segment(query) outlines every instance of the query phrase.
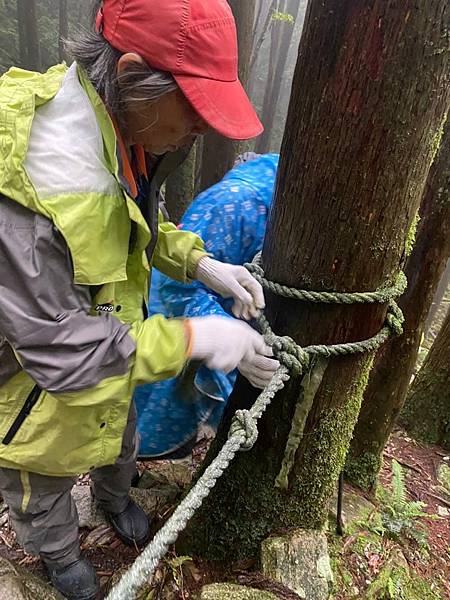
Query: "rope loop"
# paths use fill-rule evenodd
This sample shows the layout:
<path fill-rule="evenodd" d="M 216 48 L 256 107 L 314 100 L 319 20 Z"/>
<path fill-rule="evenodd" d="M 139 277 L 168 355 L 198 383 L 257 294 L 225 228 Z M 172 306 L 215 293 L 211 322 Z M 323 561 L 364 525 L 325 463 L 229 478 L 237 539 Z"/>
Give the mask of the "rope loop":
<path fill-rule="evenodd" d="M 245 438 L 241 446 L 241 450 L 248 451 L 252 449 L 256 442 L 258 437 L 258 433 L 257 422 L 249 410 L 237 410 L 233 418 L 229 433 L 229 438 L 240 435 Z"/>

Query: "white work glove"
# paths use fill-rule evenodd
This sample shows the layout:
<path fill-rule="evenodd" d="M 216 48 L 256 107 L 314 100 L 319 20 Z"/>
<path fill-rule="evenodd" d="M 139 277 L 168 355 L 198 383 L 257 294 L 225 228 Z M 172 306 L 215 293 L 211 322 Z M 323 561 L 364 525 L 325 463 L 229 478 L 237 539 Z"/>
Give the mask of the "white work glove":
<path fill-rule="evenodd" d="M 191 358 L 203 361 L 210 369 L 222 371 L 228 373 L 241 365 L 248 365 L 247 372 L 253 369 L 257 375 L 256 379 L 261 382 L 267 378 L 265 371 L 271 370 L 269 364 L 261 360 L 266 356 L 272 355 L 272 350 L 265 342 L 263 337 L 248 325 L 240 321 L 224 317 L 209 316 L 188 319 L 187 325 L 190 330 Z M 278 362 L 272 360 L 272 372 L 277 368 Z"/>
<path fill-rule="evenodd" d="M 236 318 L 241 318 L 248 320 L 259 317 L 262 309 L 266 306 L 262 287 L 252 276 L 245 267 L 227 264 L 215 260 L 208 257 L 203 257 L 199 262 L 196 272 L 196 279 L 220 295 L 224 298 L 234 298 L 234 303 L 232 311 Z"/>
<path fill-rule="evenodd" d="M 263 389 L 270 383 L 275 371 L 279 368 L 280 364 L 277 360 L 266 357 L 274 355 L 269 347 L 270 353 L 263 357 L 261 354 L 256 354 L 252 360 L 248 360 L 244 358 L 238 366 L 239 371 L 251 384 L 255 388 Z"/>

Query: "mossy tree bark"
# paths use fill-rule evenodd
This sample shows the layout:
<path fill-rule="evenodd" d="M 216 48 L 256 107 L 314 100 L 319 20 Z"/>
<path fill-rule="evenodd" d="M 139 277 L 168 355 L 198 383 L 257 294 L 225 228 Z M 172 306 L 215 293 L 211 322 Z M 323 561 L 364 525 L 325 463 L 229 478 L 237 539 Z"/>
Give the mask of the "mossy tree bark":
<path fill-rule="evenodd" d="M 440 148 L 430 171 L 420 210 L 421 218 L 414 247 L 407 263 L 406 272 L 409 284 L 407 292 L 399 302 L 405 316 L 404 335 L 389 342 L 379 353 L 367 387 L 346 464 L 347 477 L 353 483 L 365 489 L 371 489 L 375 486 L 382 461 L 382 453 L 405 401 L 408 388 L 417 358 L 421 340 L 425 329 L 425 321 L 450 254 L 450 120 L 445 126 Z"/>
<path fill-rule="evenodd" d="M 448 55 L 447 50 L 450 9 L 447 0 L 432 0 L 419 8 L 414 0 L 400 0 L 361 2 L 357 0 L 312 0 L 309 5 L 295 73 L 274 203 L 262 256 L 268 278 L 292 286 L 317 290 L 372 290 L 395 279 L 402 264 L 407 234 L 416 213 L 433 156 L 435 142 L 447 105 L 442 96 L 448 84 Z M 299 395 L 299 381 L 292 380 L 276 398 L 259 425 L 260 436 L 253 450 L 239 455 L 195 516 L 184 539 L 184 549 L 224 563 L 257 556 L 261 540 L 271 533 L 287 527 L 322 528 L 326 520 L 328 503 L 344 462 L 372 361 L 370 356 L 353 356 L 330 360 L 308 416 L 285 490 L 273 486 L 280 470 Z M 275 332 L 293 337 L 300 344 L 345 342 L 365 339 L 379 332 L 387 313 L 384 306 L 341 307 L 303 304 L 268 295 L 266 312 Z M 229 401 L 216 440 L 207 458 L 209 462 L 226 437 L 233 411 L 253 405 L 257 392 L 241 377 Z"/>
<path fill-rule="evenodd" d="M 440 444 L 450 451 L 450 309 L 445 321 L 422 367 L 409 390 L 404 410 L 401 416 L 401 420 L 413 437 L 427 443 Z"/>
<path fill-rule="evenodd" d="M 203 147 L 201 189 L 204 190 L 221 180 L 226 173 L 230 170 L 239 151 L 240 144 L 225 138 L 215 132 L 211 131 L 206 134 Z M 250 71 L 250 65 L 253 37 L 253 28 L 255 9 L 255 0 L 229 0 L 236 22 L 238 35 L 239 57 L 239 77 L 244 87 L 247 87 Z"/>

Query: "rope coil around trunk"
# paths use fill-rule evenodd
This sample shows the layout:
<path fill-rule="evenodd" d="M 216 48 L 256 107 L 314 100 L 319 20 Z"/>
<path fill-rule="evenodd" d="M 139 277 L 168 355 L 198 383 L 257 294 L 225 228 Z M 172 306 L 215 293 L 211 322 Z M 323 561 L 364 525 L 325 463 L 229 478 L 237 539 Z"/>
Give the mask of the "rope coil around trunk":
<path fill-rule="evenodd" d="M 244 265 L 258 282 L 262 285 L 262 287 L 276 295 L 301 301 L 313 303 L 338 304 L 360 304 L 387 303 L 399 297 L 406 291 L 407 285 L 407 279 L 405 274 L 401 271 L 397 278 L 396 282 L 391 286 L 383 286 L 373 292 L 317 292 L 305 290 L 301 290 L 283 285 L 266 279 L 264 270 L 262 266 L 262 255 L 260 251 L 255 257 L 252 263 L 247 263 Z"/>
<path fill-rule="evenodd" d="M 260 394 L 251 409 L 237 411 L 230 427 L 229 438 L 215 458 L 169 519 L 159 531 L 115 587 L 109 593 L 106 600 L 130 600 L 135 597 L 136 592 L 153 574 L 158 564 L 178 537 L 234 458 L 238 451 L 250 450 L 256 442 L 258 435 L 257 423 L 275 396 L 292 376 L 296 377 L 302 375 L 309 366 L 312 356 L 328 357 L 376 351 L 392 334 L 399 335 L 403 332 L 404 316 L 395 301 L 405 290 L 407 285 L 405 274 L 401 274 L 394 285 L 381 288 L 374 292 L 357 293 L 313 292 L 298 290 L 272 282 L 266 279 L 261 263 L 261 254 L 257 254 L 252 264 L 245 265 L 262 286 L 275 294 L 308 302 L 334 303 L 338 304 L 389 303 L 386 323 L 379 333 L 367 340 L 352 343 L 331 345 L 314 345 L 303 348 L 286 336 L 280 337 L 273 332 L 265 316 L 260 316 L 259 325 L 268 345 L 272 346 L 275 357 L 282 363 L 269 384 Z"/>

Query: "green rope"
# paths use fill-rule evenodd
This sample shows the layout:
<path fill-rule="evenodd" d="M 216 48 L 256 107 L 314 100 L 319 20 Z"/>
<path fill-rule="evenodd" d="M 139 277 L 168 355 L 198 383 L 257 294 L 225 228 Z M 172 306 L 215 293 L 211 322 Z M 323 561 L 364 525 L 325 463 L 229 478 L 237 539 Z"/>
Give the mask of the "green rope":
<path fill-rule="evenodd" d="M 266 280 L 261 265 L 261 258 L 258 254 L 253 265 L 246 265 L 249 270 L 264 287 L 276 294 L 304 301 L 345 304 L 368 303 L 389 303 L 386 324 L 378 334 L 365 341 L 330 346 L 318 345 L 302 348 L 289 337 L 276 337 L 264 315 L 259 320 L 259 326 L 267 342 L 273 349 L 274 355 L 281 363 L 268 386 L 262 391 L 250 409 L 237 411 L 233 419 L 228 440 L 215 458 L 166 523 L 158 532 L 129 570 L 107 596 L 107 600 L 131 600 L 135 595 L 139 587 L 148 580 L 171 545 L 175 543 L 179 535 L 185 528 L 188 522 L 202 503 L 239 450 L 250 450 L 256 442 L 258 436 L 257 423 L 275 396 L 284 386 L 291 376 L 301 376 L 310 367 L 311 357 L 315 356 L 326 357 L 376 351 L 392 333 L 401 334 L 404 319 L 401 311 L 394 301 L 405 290 L 406 280 L 403 274 L 394 286 L 383 288 L 375 292 L 363 293 L 308 292 L 286 287 Z"/>
<path fill-rule="evenodd" d="M 407 287 L 407 280 L 405 274 L 401 271 L 394 286 L 384 286 L 373 292 L 317 292 L 305 290 L 300 290 L 267 280 L 262 265 L 262 260 L 261 253 L 258 253 L 252 263 L 245 264 L 245 266 L 262 287 L 276 295 L 301 301 L 313 303 L 338 304 L 363 304 L 378 303 L 383 304 L 399 297 L 404 293 Z"/>
<path fill-rule="evenodd" d="M 374 352 L 380 348 L 392 334 L 399 335 L 403 333 L 404 316 L 397 304 L 393 300 L 388 308 L 385 326 L 374 336 L 366 340 L 333 345 L 314 345 L 303 347 L 299 346 L 289 337 L 279 337 L 274 334 L 265 316 L 260 317 L 258 323 L 267 343 L 272 346 L 275 356 L 290 369 L 294 376 L 303 373 L 304 369 L 308 367 L 310 356 L 320 356 L 325 358 L 361 353 Z"/>

